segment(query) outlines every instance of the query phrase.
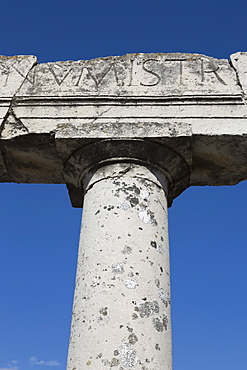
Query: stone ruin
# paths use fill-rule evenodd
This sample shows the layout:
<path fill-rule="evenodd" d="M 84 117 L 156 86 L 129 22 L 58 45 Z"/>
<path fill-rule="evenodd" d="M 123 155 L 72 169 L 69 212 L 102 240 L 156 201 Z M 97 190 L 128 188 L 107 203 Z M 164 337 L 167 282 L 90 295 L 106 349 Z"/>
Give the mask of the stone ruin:
<path fill-rule="evenodd" d="M 231 54 L 230 61 L 196 54 L 132 54 L 119 57 L 100 58 L 88 61 L 70 61 L 38 64 L 35 56 L 0 57 L 0 149 L 0 182 L 66 184 L 72 205 L 84 208 L 78 262 L 67 370 L 103 369 L 172 370 L 171 347 L 170 282 L 167 208 L 178 195 L 191 185 L 233 185 L 247 178 L 247 106 L 247 52 Z"/>

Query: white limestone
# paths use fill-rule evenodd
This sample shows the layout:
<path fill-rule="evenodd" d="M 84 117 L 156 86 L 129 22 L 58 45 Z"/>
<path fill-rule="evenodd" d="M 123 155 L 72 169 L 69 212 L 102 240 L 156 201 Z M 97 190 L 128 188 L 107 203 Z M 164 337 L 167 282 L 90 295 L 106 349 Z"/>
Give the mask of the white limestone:
<path fill-rule="evenodd" d="M 64 183 L 63 170 L 66 162 L 73 152 L 97 139 L 134 139 L 157 140 L 178 153 L 186 162 L 191 174 L 190 185 L 213 185 L 234 184 L 246 178 L 247 169 L 246 156 L 247 115 L 245 78 L 246 74 L 246 53 L 238 53 L 233 55 L 230 62 L 196 54 L 178 54 L 134 54 L 118 57 L 100 58 L 88 61 L 73 61 L 36 64 L 34 57 L 2 57 L 2 70 L 0 67 L 0 79 L 2 83 L 2 99 L 0 96 L 0 138 L 1 142 L 0 163 L 0 181 L 60 183 Z M 32 158 L 32 163 L 27 162 L 27 158 Z"/>
<path fill-rule="evenodd" d="M 120 370 L 171 370 L 171 330 L 169 280 L 169 256 L 167 230 L 167 208 L 178 195 L 191 185 L 232 185 L 247 179 L 247 104 L 247 52 L 232 54 L 230 61 L 194 54 L 132 54 L 119 57 L 100 58 L 89 61 L 72 61 L 38 64 L 34 56 L 0 57 L 0 181 L 26 183 L 67 183 L 72 206 L 84 208 L 68 365 L 68 370 L 101 370 L 113 367 Z"/>
<path fill-rule="evenodd" d="M 10 107 L 13 98 L 22 84 L 26 78 L 31 69 L 37 62 L 37 58 L 34 56 L 14 56 L 12 57 L 0 56 L 0 123 Z"/>
<path fill-rule="evenodd" d="M 170 304 L 169 253 L 167 225 L 167 205 L 166 196 L 159 181 L 146 167 L 128 163 L 108 165 L 97 170 L 87 187 L 85 198 L 78 262 L 70 345 L 67 370 L 82 370 L 86 369 L 101 370 L 113 367 L 117 369 L 133 369 L 171 370 L 171 327 Z"/>
<path fill-rule="evenodd" d="M 240 90 L 234 70 L 227 61 L 223 59 L 219 60 L 214 58 L 196 54 L 183 54 L 179 53 L 165 54 L 131 54 L 119 57 L 100 58 L 88 61 L 71 61 L 40 64 L 31 70 L 18 95 L 22 96 L 49 97 L 72 96 L 102 96 L 110 97 L 129 96 L 157 97 L 164 96 L 194 96 L 223 94 L 228 95 L 238 94 Z"/>
<path fill-rule="evenodd" d="M 242 88 L 246 98 L 247 98 L 247 52 L 237 52 L 239 53 L 232 54 L 231 57 L 231 62 L 236 71 L 239 81 L 240 84 Z"/>
<path fill-rule="evenodd" d="M 34 56 L 24 56 L 18 55 L 20 56 L 5 57 L 7 56 L 0 56 L 0 97 L 12 98 L 17 92 L 20 88 L 27 76 L 30 71 L 34 66 L 37 62 L 37 58 Z"/>

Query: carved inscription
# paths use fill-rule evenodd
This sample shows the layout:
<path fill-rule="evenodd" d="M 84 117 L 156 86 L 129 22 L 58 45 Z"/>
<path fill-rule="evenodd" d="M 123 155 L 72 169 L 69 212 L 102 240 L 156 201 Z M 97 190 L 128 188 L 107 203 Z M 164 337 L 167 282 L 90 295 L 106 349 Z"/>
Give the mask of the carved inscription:
<path fill-rule="evenodd" d="M 95 87 L 99 88 L 105 78 L 106 79 L 108 74 L 112 70 L 114 75 L 115 85 L 122 85 L 121 80 L 118 76 L 118 65 L 112 62 L 110 65 L 106 66 L 104 71 L 96 77 L 97 71 L 95 72 L 92 67 L 83 66 L 80 69 L 72 67 L 68 69 L 64 69 L 62 73 L 57 73 L 56 68 L 61 68 L 56 66 L 49 66 L 49 70 L 54 79 L 54 82 L 59 86 L 65 83 L 69 75 L 72 75 L 73 83 L 74 86 L 79 86 L 81 82 L 82 84 L 84 79 L 90 79 L 95 83 Z M 162 72 L 164 72 L 171 62 L 167 61 L 161 62 L 154 59 L 147 59 L 141 64 L 141 69 L 148 75 L 153 77 L 153 82 L 145 82 L 145 77 L 142 81 L 138 81 L 139 85 L 149 87 L 157 86 L 158 84 L 167 82 L 162 77 Z M 227 85 L 220 76 L 220 67 L 216 63 L 208 62 L 208 66 L 205 68 L 205 62 L 203 59 L 197 62 L 201 66 L 197 68 L 200 69 L 200 82 L 205 84 L 205 74 L 213 74 L 220 84 Z M 183 66 L 186 61 L 176 61 L 179 69 L 179 84 L 183 85 Z M 130 80 L 128 86 L 133 86 L 133 60 L 130 61 Z M 26 78 L 31 84 L 35 84 L 35 71 L 31 75 Z M 21 76 L 21 72 L 16 69 L 16 70 Z M 154 67 L 156 63 L 156 69 Z"/>
<path fill-rule="evenodd" d="M 5 87 L 8 83 L 8 80 L 10 75 L 13 70 L 24 79 L 26 77 L 20 69 L 18 69 L 18 62 L 17 60 L 11 61 L 13 60 L 4 60 L 4 62 L 0 63 L 0 74 L 4 81 L 3 84 Z"/>
<path fill-rule="evenodd" d="M 178 58 L 174 57 L 166 57 L 167 54 L 137 54 L 123 57 L 100 58 L 92 61 L 64 62 L 41 64 L 32 69 L 26 79 L 26 85 L 23 90 L 27 89 L 29 94 L 36 94 L 51 95 L 56 85 L 58 88 L 57 93 L 69 93 L 73 95 L 88 94 L 86 95 L 99 94 L 108 96 L 113 95 L 119 96 L 140 94 L 149 95 L 173 95 L 186 94 L 187 91 L 200 94 L 208 90 L 211 92 L 219 90 L 228 93 L 227 86 L 231 84 L 234 73 L 227 61 L 222 62 L 216 59 L 202 56 Z M 33 90 L 30 88 L 32 84 Z"/>
<path fill-rule="evenodd" d="M 204 61 L 202 58 L 201 62 L 201 66 L 202 80 L 203 83 L 205 80 L 205 73 L 213 73 L 218 80 L 221 84 L 226 85 L 226 84 L 220 76 L 219 73 L 220 73 L 220 69 L 218 65 L 216 63 L 209 61 L 208 66 L 209 69 L 206 69 L 205 71 L 204 65 Z"/>
<path fill-rule="evenodd" d="M 60 76 L 56 73 L 55 69 L 56 65 L 55 67 L 49 66 L 49 69 L 54 78 L 54 79 L 58 86 L 61 86 L 65 81 L 69 74 L 73 74 L 74 84 L 75 86 L 79 86 L 80 83 L 83 79 L 88 78 L 92 79 L 92 80 L 97 88 L 99 87 L 103 80 L 111 70 L 113 70 L 116 82 L 117 85 L 118 83 L 118 79 L 116 67 L 114 63 L 112 63 L 108 66 L 106 66 L 106 68 L 101 75 L 97 78 L 94 74 L 92 70 L 88 67 L 82 67 L 78 75 L 78 71 L 73 68 L 73 67 L 68 70 L 65 70 L 62 76 Z M 35 83 L 33 78 L 33 83 Z"/>
<path fill-rule="evenodd" d="M 0 92 L 2 97 L 14 94 L 19 87 L 26 78 L 27 80 L 27 75 L 31 69 L 36 63 L 36 57 L 32 56 L 20 56 L 8 57 L 0 56 Z"/>
<path fill-rule="evenodd" d="M 143 86 L 155 86 L 159 84 L 161 80 L 161 76 L 157 73 L 151 69 L 146 66 L 147 63 L 151 61 L 158 62 L 157 60 L 153 59 L 149 59 L 145 60 L 142 64 L 142 67 L 145 72 L 149 73 L 154 76 L 155 76 L 157 80 L 154 82 L 150 84 L 148 84 L 141 82 L 139 83 Z"/>

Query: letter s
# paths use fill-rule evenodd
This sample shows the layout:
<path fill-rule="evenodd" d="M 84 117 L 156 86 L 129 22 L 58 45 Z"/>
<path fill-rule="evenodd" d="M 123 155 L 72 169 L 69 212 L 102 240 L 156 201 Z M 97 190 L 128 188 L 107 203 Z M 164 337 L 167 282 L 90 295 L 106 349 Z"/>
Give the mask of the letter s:
<path fill-rule="evenodd" d="M 148 59 L 143 62 L 143 66 L 142 66 L 144 71 L 151 74 L 157 78 L 157 81 L 151 84 L 145 84 L 141 82 L 140 85 L 145 86 L 154 86 L 158 85 L 161 80 L 161 78 L 156 72 L 152 71 L 145 66 L 147 62 L 152 61 L 158 62 L 156 61 L 158 60 L 152 59 Z"/>

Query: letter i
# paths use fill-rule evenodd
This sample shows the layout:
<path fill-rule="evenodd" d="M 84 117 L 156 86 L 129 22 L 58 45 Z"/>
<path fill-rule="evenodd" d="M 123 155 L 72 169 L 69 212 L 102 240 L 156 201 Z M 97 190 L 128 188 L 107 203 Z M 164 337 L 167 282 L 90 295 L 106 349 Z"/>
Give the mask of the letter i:
<path fill-rule="evenodd" d="M 130 76 L 129 85 L 127 86 L 132 86 L 133 74 L 133 65 L 134 59 L 131 58 L 130 61 Z"/>

